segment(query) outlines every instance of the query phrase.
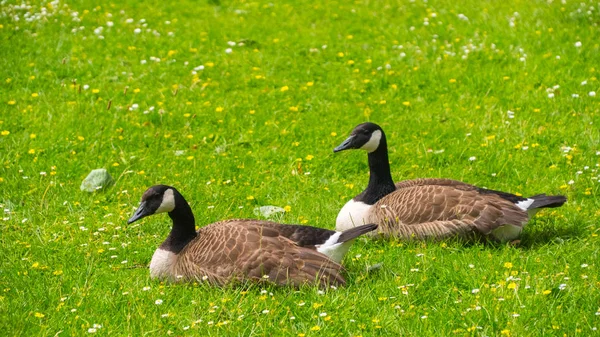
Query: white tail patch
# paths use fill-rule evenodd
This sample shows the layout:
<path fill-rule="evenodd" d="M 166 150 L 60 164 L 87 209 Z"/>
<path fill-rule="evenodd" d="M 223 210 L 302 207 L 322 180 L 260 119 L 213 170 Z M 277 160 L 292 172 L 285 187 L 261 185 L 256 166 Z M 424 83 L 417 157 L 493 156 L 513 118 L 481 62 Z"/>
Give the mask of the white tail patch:
<path fill-rule="evenodd" d="M 516 207 L 517 206 L 522 209 L 522 210 L 527 211 L 530 206 L 532 205 L 535 200 L 530 198 L 527 199 L 516 203 Z"/>
<path fill-rule="evenodd" d="M 340 232 L 350 229 L 354 227 L 370 223 L 368 220 L 370 210 L 372 206 L 362 202 L 358 202 L 352 199 L 345 204 L 338 214 L 336 221 L 336 230 Z"/>
<path fill-rule="evenodd" d="M 170 212 L 175 208 L 175 204 L 174 193 L 172 189 L 168 189 L 164 192 L 162 201 L 155 213 L 156 214 L 164 212 Z"/>
<path fill-rule="evenodd" d="M 377 130 L 372 133 L 370 138 L 369 141 L 362 146 L 361 149 L 363 149 L 370 153 L 371 152 L 375 151 L 379 146 L 382 135 L 382 132 L 379 130 Z"/>
<path fill-rule="evenodd" d="M 175 253 L 159 248 L 154 252 L 150 265 L 150 274 L 151 278 L 163 278 L 171 276 L 171 269 L 175 264 L 177 260 L 177 256 Z"/>
<path fill-rule="evenodd" d="M 349 242 L 339 243 L 338 241 L 342 233 L 343 232 L 337 232 L 329 237 L 327 241 L 320 245 L 316 246 L 317 251 L 327 256 L 332 260 L 340 264 L 345 255 L 348 251 L 351 245 L 353 240 L 347 241 Z"/>

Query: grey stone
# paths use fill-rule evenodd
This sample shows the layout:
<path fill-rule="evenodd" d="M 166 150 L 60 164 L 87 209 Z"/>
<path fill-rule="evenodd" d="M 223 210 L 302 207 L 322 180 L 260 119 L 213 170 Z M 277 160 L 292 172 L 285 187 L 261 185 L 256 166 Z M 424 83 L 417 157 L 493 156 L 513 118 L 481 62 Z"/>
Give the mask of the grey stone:
<path fill-rule="evenodd" d="M 90 192 L 94 192 L 97 190 L 103 189 L 108 187 L 114 183 L 114 179 L 111 176 L 106 169 L 100 168 L 102 169 L 95 169 L 91 171 L 88 175 L 83 181 L 80 187 L 82 191 Z"/>

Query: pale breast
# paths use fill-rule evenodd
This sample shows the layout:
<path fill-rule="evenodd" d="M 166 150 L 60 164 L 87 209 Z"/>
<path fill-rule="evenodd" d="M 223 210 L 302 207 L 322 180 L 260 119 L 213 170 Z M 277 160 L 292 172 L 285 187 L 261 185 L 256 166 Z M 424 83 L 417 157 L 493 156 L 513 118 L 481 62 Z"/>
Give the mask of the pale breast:
<path fill-rule="evenodd" d="M 172 252 L 159 248 L 158 248 L 153 255 L 150 265 L 150 274 L 151 278 L 165 278 L 173 276 L 171 273 L 173 267 L 176 263 L 177 259 L 177 255 Z"/>
<path fill-rule="evenodd" d="M 336 221 L 336 231 L 344 231 L 354 227 L 370 223 L 369 218 L 370 211 L 373 206 L 366 204 L 362 202 L 358 202 L 352 199 L 345 204 L 338 214 Z"/>

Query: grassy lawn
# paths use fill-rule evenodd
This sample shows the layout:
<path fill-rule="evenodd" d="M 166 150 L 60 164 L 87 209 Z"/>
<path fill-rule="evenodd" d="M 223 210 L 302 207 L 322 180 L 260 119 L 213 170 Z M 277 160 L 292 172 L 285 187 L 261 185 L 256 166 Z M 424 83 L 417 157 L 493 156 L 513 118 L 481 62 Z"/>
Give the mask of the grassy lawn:
<path fill-rule="evenodd" d="M 452 335 L 465 336 L 600 335 L 600 189 L 598 183 L 600 160 L 600 9 L 597 1 L 471 1 L 465 0 L 359 1 L 115 1 L 98 5 L 96 1 L 25 2 L 9 0 L 0 5 L 0 328 L 7 336 L 126 335 L 339 336 Z M 216 289 L 203 284 L 169 285 L 149 279 L 148 263 L 171 227 L 167 215 L 151 217 L 130 226 L 126 224 L 146 187 L 160 183 L 176 186 L 193 206 L 198 226 L 229 218 L 256 218 L 253 208 L 264 205 L 289 206 L 279 221 L 334 228 L 336 215 L 345 202 L 365 188 L 369 178 L 365 152 L 332 153 L 357 123 L 375 121 L 386 131 L 394 180 L 441 176 L 523 195 L 542 193 L 567 195 L 569 202 L 561 208 L 542 212 L 528 225 L 518 246 L 485 243 L 357 241 L 344 261 L 348 285 L 338 289 L 251 287 Z M 115 186 L 92 194 L 80 191 L 81 180 L 94 168 L 107 168 L 116 180 Z M 368 272 L 366 267 L 383 262 L 382 269 Z"/>

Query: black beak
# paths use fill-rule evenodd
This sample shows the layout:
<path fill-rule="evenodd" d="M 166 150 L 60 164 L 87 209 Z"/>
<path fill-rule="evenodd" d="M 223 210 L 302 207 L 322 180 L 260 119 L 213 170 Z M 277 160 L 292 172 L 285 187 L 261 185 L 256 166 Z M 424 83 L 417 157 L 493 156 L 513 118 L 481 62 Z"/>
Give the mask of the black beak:
<path fill-rule="evenodd" d="M 147 211 L 146 207 L 146 203 L 144 200 L 139 206 L 132 217 L 126 222 L 129 224 L 130 224 L 136 221 L 149 215 L 150 215 Z"/>
<path fill-rule="evenodd" d="M 334 147 L 333 153 L 338 152 L 352 148 L 352 141 L 353 141 L 355 136 L 350 136 L 338 146 L 335 149 Z"/>

